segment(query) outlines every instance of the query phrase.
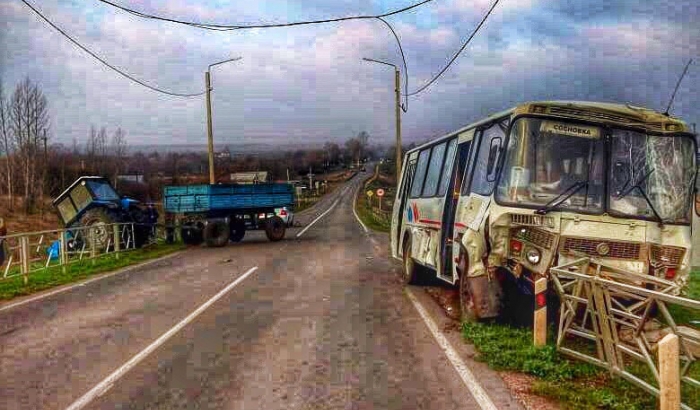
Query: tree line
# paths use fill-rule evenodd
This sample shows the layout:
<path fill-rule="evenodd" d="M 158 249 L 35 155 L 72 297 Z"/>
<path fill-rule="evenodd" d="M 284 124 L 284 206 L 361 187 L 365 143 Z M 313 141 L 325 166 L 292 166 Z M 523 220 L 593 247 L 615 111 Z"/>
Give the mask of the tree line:
<path fill-rule="evenodd" d="M 0 196 L 12 212 L 33 213 L 43 209 L 78 177 L 85 175 L 97 175 L 107 177 L 121 193 L 133 195 L 143 200 L 159 201 L 163 185 L 208 181 L 208 165 L 206 152 L 143 152 L 128 148 L 125 131 L 120 126 L 114 130 L 92 126 L 84 139 L 74 138 L 71 146 L 53 142 L 50 124 L 49 103 L 39 84 L 26 77 L 17 84 L 11 93 L 7 94 L 0 80 Z M 216 161 L 217 181 L 228 182 L 230 173 L 244 171 L 269 171 L 273 180 L 302 179 L 310 170 L 316 174 L 350 165 L 369 157 L 393 157 L 393 149 L 383 149 L 369 144 L 370 135 L 364 131 L 340 144 L 329 140 L 319 149 L 286 151 L 261 155 L 227 155 L 225 151 L 217 153 Z M 139 175 L 139 183 L 120 180 L 119 175 Z"/>

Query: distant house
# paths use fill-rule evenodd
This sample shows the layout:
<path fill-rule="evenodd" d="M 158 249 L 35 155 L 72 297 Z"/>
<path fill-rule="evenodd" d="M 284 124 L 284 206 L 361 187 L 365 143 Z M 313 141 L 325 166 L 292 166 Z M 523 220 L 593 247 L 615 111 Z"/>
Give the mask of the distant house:
<path fill-rule="evenodd" d="M 264 183 L 269 182 L 269 173 L 266 171 L 259 171 L 255 172 L 247 172 L 231 173 L 231 182 L 235 183 L 244 184 L 249 184 Z"/>
<path fill-rule="evenodd" d="M 144 183 L 144 176 L 140 174 L 132 174 L 130 175 L 118 175 L 117 179 L 120 181 L 123 181 L 137 183 Z"/>

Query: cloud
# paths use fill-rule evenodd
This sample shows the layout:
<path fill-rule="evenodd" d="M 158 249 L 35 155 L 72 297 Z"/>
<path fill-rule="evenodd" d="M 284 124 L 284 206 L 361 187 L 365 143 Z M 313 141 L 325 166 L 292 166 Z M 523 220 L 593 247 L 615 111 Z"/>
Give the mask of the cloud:
<path fill-rule="evenodd" d="M 307 142 L 344 139 L 366 129 L 375 141 L 393 141 L 393 74 L 390 68 L 360 61 L 365 56 L 402 65 L 393 36 L 380 21 L 361 21 L 280 29 L 220 33 L 140 19 L 97 3 L 35 2 L 46 15 L 108 61 L 148 83 L 177 92 L 202 91 L 204 71 L 210 63 L 241 55 L 244 60 L 212 68 L 214 133 L 218 144 L 253 140 L 270 143 L 284 139 Z M 692 0 L 669 3 L 658 0 L 642 3 L 635 1 L 545 2 L 538 0 L 503 0 L 477 37 L 439 81 L 409 102 L 409 112 L 403 115 L 403 135 L 407 141 L 423 139 L 457 129 L 481 117 L 524 101 L 538 99 L 597 99 L 664 107 L 687 58 L 697 56 L 698 25 L 688 23 L 699 19 L 700 13 Z M 205 143 L 204 98 L 183 99 L 159 95 L 127 80 L 98 63 L 64 39 L 19 2 L 0 0 L 0 75 L 7 91 L 26 75 L 40 83 L 50 102 L 53 140 L 69 144 L 73 138 L 84 141 L 91 125 L 127 129 L 129 143 Z M 409 68 L 409 91 L 415 90 L 444 66 L 492 3 L 486 0 L 444 0 L 390 19 L 403 43 Z M 410 1 L 264 2 L 145 1 L 128 3 L 137 9 L 181 18 L 226 23 L 294 20 L 379 12 L 406 6 Z M 699 94 L 693 89 L 700 76 L 694 64 L 678 94 L 674 112 L 692 123 L 700 116 Z"/>

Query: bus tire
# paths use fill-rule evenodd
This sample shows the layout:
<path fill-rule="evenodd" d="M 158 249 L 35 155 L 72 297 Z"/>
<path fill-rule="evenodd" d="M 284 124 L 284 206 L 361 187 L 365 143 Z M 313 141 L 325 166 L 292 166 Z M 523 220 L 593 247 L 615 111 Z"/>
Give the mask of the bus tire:
<path fill-rule="evenodd" d="M 418 284 L 419 280 L 418 268 L 414 260 L 411 255 L 411 241 L 409 237 L 404 241 L 403 262 L 403 273 L 402 278 L 405 285 L 413 285 Z"/>
<path fill-rule="evenodd" d="M 268 219 L 266 223 L 265 229 L 266 235 L 269 240 L 273 242 L 278 241 L 284 238 L 286 228 L 283 220 L 279 216 L 275 216 Z"/>
<path fill-rule="evenodd" d="M 211 221 L 207 223 L 204 229 L 204 239 L 208 247 L 221 247 L 225 246 L 228 242 L 230 237 L 230 229 L 227 223 L 218 219 L 217 221 Z"/>

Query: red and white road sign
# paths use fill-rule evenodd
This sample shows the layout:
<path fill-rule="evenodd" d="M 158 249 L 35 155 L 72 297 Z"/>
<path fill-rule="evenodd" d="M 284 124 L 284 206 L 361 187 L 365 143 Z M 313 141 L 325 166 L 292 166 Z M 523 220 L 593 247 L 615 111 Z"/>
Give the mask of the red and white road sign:
<path fill-rule="evenodd" d="M 385 192 L 382 188 L 376 190 L 376 193 L 378 197 L 383 197 L 385 193 Z"/>

